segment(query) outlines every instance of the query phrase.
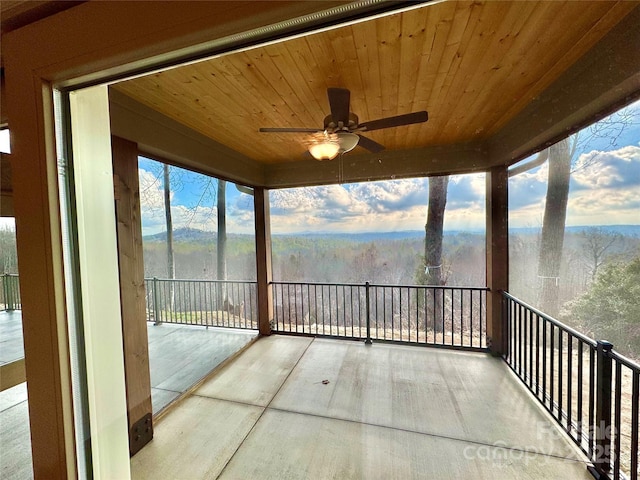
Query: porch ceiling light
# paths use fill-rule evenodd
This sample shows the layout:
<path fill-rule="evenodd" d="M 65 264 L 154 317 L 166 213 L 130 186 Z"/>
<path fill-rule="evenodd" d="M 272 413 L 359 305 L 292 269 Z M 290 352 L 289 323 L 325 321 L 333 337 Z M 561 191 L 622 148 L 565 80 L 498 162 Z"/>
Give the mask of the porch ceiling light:
<path fill-rule="evenodd" d="M 353 133 L 346 132 L 330 133 L 326 131 L 312 140 L 309 151 L 314 158 L 321 161 L 326 160 L 330 160 L 334 158 L 339 154 L 348 152 L 354 149 L 357 145 L 359 140 L 359 136 Z"/>
<path fill-rule="evenodd" d="M 309 146 L 309 151 L 314 158 L 321 161 L 326 160 L 330 160 L 334 158 L 338 155 L 340 149 L 339 145 L 337 141 L 329 138 L 313 144 Z"/>

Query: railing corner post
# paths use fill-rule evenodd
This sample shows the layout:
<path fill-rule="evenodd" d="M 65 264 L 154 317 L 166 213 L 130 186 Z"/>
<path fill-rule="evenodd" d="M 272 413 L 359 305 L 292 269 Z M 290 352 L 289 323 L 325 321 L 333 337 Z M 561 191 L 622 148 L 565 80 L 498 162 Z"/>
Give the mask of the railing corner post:
<path fill-rule="evenodd" d="M 366 336 L 365 345 L 372 345 L 371 335 L 370 330 L 370 283 L 366 281 L 365 286 L 365 291 L 366 313 Z"/>
<path fill-rule="evenodd" d="M 611 394 L 612 372 L 612 362 L 611 353 L 613 346 L 610 342 L 598 340 L 597 343 L 596 398 L 596 423 L 595 427 L 596 447 L 594 465 L 599 474 L 605 475 L 610 471 L 611 445 L 612 436 L 611 415 Z"/>

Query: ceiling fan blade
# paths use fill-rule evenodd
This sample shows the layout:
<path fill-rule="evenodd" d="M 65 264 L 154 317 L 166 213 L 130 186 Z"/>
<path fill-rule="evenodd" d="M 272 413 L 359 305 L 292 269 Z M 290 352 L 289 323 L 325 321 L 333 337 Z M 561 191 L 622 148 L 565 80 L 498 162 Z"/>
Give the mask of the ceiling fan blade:
<path fill-rule="evenodd" d="M 260 128 L 259 131 L 265 133 L 313 133 L 325 131 L 323 129 L 313 128 Z"/>
<path fill-rule="evenodd" d="M 327 90 L 332 118 L 335 123 L 342 122 L 344 126 L 348 126 L 349 122 L 350 96 L 350 92 L 348 89 L 338 88 L 329 88 Z"/>
<path fill-rule="evenodd" d="M 384 118 L 363 123 L 360 124 L 358 128 L 364 131 L 369 131 L 412 124 L 426 122 L 428 119 L 428 113 L 425 111 L 420 111 L 407 114 Z"/>
<path fill-rule="evenodd" d="M 358 145 L 368 150 L 373 153 L 378 153 L 384 150 L 385 148 L 384 146 L 366 137 L 359 135 L 359 140 Z"/>

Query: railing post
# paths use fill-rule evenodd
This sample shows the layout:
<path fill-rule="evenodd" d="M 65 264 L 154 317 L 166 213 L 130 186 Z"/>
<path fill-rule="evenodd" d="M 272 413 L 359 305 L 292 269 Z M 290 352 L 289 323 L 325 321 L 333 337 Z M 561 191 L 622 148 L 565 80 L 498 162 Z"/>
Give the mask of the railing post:
<path fill-rule="evenodd" d="M 13 294 L 11 285 L 12 277 L 8 274 L 3 274 L 3 282 L 5 306 L 5 310 L 10 311 L 14 310 Z"/>
<path fill-rule="evenodd" d="M 7 310 L 7 302 L 8 302 L 7 298 L 8 294 L 7 289 L 7 276 L 6 274 L 2 274 L 1 279 L 2 283 L 3 301 L 3 302 L 5 306 L 3 310 Z"/>
<path fill-rule="evenodd" d="M 154 325 L 158 325 L 162 323 L 159 317 L 159 311 L 160 313 L 159 305 L 159 301 L 157 293 L 157 277 L 153 277 L 152 282 L 153 305 L 154 317 Z"/>
<path fill-rule="evenodd" d="M 612 361 L 610 353 L 613 347 L 612 343 L 605 341 L 597 341 L 596 406 L 596 423 L 595 427 L 596 441 L 596 446 L 594 458 L 594 464 L 598 474 L 606 476 L 610 469 L 611 441 L 613 435 L 611 421 L 611 393 L 612 371 Z"/>
<path fill-rule="evenodd" d="M 371 336 L 370 331 L 370 283 L 366 281 L 365 286 L 365 290 L 366 312 L 366 337 L 365 344 L 370 345 L 372 344 Z"/>

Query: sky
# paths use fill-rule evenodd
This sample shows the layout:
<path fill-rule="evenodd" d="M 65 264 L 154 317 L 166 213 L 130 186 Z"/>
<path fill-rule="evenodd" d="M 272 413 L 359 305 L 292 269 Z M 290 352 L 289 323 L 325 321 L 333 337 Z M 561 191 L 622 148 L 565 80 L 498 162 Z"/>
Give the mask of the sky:
<path fill-rule="evenodd" d="M 428 199 L 428 178 L 408 179 L 275 190 L 270 192 L 272 233 L 276 234 L 341 232 L 346 233 L 424 230 Z M 567 226 L 640 224 L 640 101 L 627 108 L 633 123 L 620 128 L 622 117 L 619 113 L 580 133 L 577 150 L 573 161 L 567 219 Z M 216 227 L 215 188 L 203 189 L 202 176 L 184 171 L 174 170 L 172 182 L 172 208 L 174 228 L 189 227 L 213 231 Z M 450 231 L 483 231 L 485 227 L 485 174 L 451 175 L 448 190 L 444 229 Z M 509 179 L 509 227 L 541 227 L 547 186 L 548 163 Z M 164 231 L 163 194 L 159 165 L 143 158 L 140 162 L 140 176 L 143 195 L 143 234 L 149 234 Z M 231 183 L 227 189 L 227 227 L 229 232 L 253 233 L 253 204 L 251 196 L 241 193 Z"/>
<path fill-rule="evenodd" d="M 278 190 L 270 191 L 272 233 L 276 234 L 341 232 L 346 233 L 424 230 L 428 199 L 428 178 L 408 179 Z M 621 129 L 622 114 L 616 114 L 580 133 L 578 147 L 573 161 L 567 217 L 567 226 L 600 225 L 640 225 L 640 100 L 625 110 L 632 119 Z M 208 230 L 216 230 L 216 182 L 204 176 L 172 167 L 171 196 L 174 229 L 186 227 Z M 450 231 L 483 231 L 485 222 L 485 174 L 451 175 L 448 190 L 444 229 Z M 509 227 L 541 227 L 547 184 L 548 163 L 509 179 Z M 163 190 L 161 165 L 141 157 L 139 164 L 143 228 L 143 235 L 164 232 Z M 226 190 L 228 231 L 232 233 L 253 233 L 253 198 L 241 192 L 231 183 Z M 8 137 L 0 131 L 0 151 L 8 148 Z M 0 219 L 0 228 L 12 228 L 12 219 Z"/>

